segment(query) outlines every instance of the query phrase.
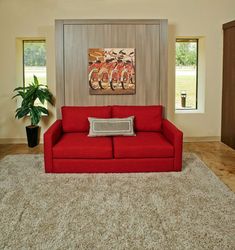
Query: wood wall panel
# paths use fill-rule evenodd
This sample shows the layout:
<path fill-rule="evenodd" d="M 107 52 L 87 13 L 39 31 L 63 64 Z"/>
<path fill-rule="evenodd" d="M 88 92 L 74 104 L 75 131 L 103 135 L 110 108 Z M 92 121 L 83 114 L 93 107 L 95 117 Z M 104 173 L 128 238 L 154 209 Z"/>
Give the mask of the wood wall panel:
<path fill-rule="evenodd" d="M 160 56 L 159 54 L 160 61 L 159 59 L 160 67 L 160 73 L 159 80 L 160 78 L 159 92 L 161 93 L 160 96 L 160 103 L 163 104 L 164 108 L 164 113 L 165 117 L 167 113 L 168 95 L 168 50 L 168 22 L 164 21 L 162 21 L 160 27 Z"/>
<path fill-rule="evenodd" d="M 63 74 L 57 74 L 58 78 L 63 75 L 64 79 L 57 79 L 57 89 L 58 97 L 62 95 L 61 91 L 64 91 L 64 103 L 60 102 L 57 110 L 59 111 L 61 105 L 112 105 L 116 104 L 123 105 L 145 105 L 158 104 L 167 105 L 167 20 L 93 20 L 64 20 L 62 25 L 63 27 L 63 66 L 58 67 L 61 62 L 57 64 L 57 70 L 64 70 Z M 136 95 L 90 95 L 88 81 L 88 49 L 91 48 L 136 48 Z M 61 53 L 61 46 L 55 49 Z M 61 19 L 59 22 L 60 28 L 56 33 L 61 30 Z M 61 117 L 58 111 L 56 116 Z M 162 24 L 165 28 L 163 30 Z"/>
<path fill-rule="evenodd" d="M 57 117 L 60 117 L 60 108 L 65 102 L 65 90 L 64 85 L 65 87 L 64 80 L 64 59 L 63 55 L 64 51 L 63 50 L 64 45 L 63 43 L 64 41 L 63 36 L 64 38 L 63 29 L 63 22 L 62 20 L 58 20 L 55 24 L 56 34 L 55 32 L 56 50 L 56 97 L 56 103 Z"/>

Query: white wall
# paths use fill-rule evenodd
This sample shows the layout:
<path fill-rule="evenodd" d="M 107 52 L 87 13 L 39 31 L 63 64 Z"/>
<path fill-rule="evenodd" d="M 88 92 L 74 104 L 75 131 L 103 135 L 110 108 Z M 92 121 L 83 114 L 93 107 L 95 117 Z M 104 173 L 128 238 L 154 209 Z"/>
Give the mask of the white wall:
<path fill-rule="evenodd" d="M 39 37 L 45 37 L 47 42 L 47 48 L 48 84 L 53 93 L 55 93 L 55 69 L 54 24 L 54 19 L 76 19 L 83 18 L 87 19 L 124 18 L 155 18 L 157 19 L 164 18 L 169 19 L 169 118 L 182 129 L 186 137 L 220 136 L 221 110 L 222 76 L 222 24 L 235 19 L 235 0 L 227 0 L 223 1 L 219 0 L 177 0 L 179 1 L 168 0 L 76 0 L 0 0 L 0 21 L 1 28 L 0 53 L 0 140 L 6 139 L 9 142 L 25 139 L 25 125 L 29 124 L 29 120 L 23 121 L 14 120 L 14 113 L 16 106 L 15 101 L 11 99 L 13 89 L 20 84 L 17 80 L 16 69 L 16 38 Z M 175 36 L 200 36 L 205 37 L 205 65 L 206 69 L 205 78 L 205 113 L 197 114 L 174 114 L 174 90 L 175 86 L 174 55 Z M 43 119 L 42 124 L 43 130 L 55 120 L 55 109 L 51 108 L 52 116 Z"/>

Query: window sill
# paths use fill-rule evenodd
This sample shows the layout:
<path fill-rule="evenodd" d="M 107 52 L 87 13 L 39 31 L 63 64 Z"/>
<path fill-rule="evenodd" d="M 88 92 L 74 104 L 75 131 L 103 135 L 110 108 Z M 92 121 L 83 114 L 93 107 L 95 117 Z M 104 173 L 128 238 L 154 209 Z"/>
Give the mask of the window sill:
<path fill-rule="evenodd" d="M 197 109 L 177 109 L 179 110 L 175 110 L 175 114 L 203 114 L 204 112 L 204 111 Z"/>
<path fill-rule="evenodd" d="M 41 117 L 48 117 L 50 115 L 45 114 L 41 114 Z M 26 117 L 30 117 L 30 114 L 27 114 Z"/>

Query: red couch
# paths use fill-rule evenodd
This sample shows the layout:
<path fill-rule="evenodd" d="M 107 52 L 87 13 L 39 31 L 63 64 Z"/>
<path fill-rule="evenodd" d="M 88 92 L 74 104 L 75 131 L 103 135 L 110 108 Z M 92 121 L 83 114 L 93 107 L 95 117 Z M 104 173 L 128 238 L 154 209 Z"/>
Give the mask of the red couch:
<path fill-rule="evenodd" d="M 62 108 L 62 120 L 58 120 L 44 133 L 44 151 L 45 171 L 48 173 L 70 173 L 113 172 L 147 172 L 170 171 L 180 171 L 182 167 L 182 142 L 183 136 L 182 132 L 166 119 L 162 119 L 162 106 L 108 106 L 84 107 L 66 106 Z M 124 118 L 122 117 L 135 116 L 135 128 L 136 136 L 92 137 L 88 137 L 89 126 L 88 117 L 109 118 Z"/>

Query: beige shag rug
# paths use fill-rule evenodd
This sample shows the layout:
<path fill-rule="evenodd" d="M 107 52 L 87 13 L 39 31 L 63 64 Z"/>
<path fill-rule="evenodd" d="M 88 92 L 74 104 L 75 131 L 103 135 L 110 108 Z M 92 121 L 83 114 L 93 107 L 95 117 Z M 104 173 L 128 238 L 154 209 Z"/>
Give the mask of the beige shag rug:
<path fill-rule="evenodd" d="M 235 195 L 193 154 L 184 154 L 184 168 L 182 172 L 174 173 L 105 174 L 45 174 L 43 167 L 43 155 L 22 155 L 8 156 L 0 161 L 0 249 L 91 249 L 114 250 L 131 249 L 159 249 L 163 250 L 178 249 L 216 249 L 220 250 L 235 249 Z"/>

